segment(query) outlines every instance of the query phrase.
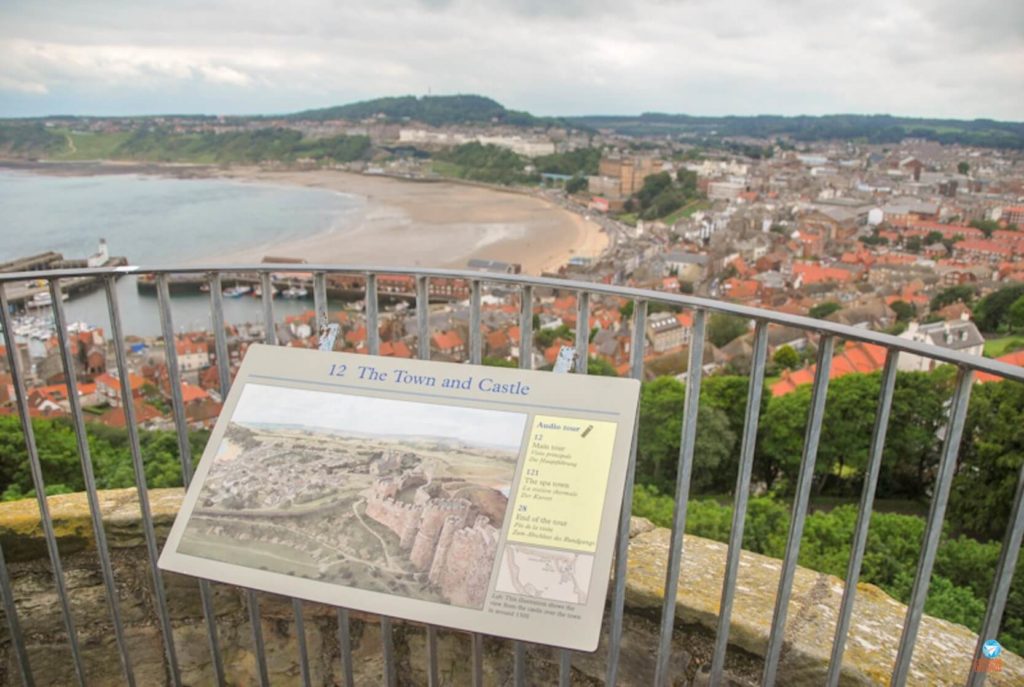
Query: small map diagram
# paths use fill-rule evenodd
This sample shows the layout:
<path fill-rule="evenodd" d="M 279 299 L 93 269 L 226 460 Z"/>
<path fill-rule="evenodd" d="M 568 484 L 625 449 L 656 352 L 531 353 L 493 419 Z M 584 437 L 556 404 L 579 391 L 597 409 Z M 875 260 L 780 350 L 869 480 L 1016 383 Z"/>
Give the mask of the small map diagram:
<path fill-rule="evenodd" d="M 593 555 L 587 554 L 539 548 L 515 544 L 507 544 L 501 560 L 496 590 L 507 593 L 575 604 L 586 604 L 593 565 Z"/>

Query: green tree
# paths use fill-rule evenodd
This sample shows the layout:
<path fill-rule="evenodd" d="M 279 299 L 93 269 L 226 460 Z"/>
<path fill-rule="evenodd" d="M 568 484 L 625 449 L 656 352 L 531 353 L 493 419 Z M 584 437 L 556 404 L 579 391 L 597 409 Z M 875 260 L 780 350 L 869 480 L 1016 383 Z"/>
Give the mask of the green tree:
<path fill-rule="evenodd" d="M 637 442 L 637 478 L 639 482 L 652 485 L 665 492 L 674 489 L 680 445 L 685 388 L 683 384 L 672 377 L 662 377 L 646 383 L 641 390 L 640 409 L 640 425 Z M 736 438 L 729 426 L 729 421 L 725 413 L 706 404 L 701 404 L 698 409 L 697 431 L 691 487 L 695 493 L 699 493 L 714 483 L 715 473 L 734 451 Z"/>
<path fill-rule="evenodd" d="M 969 171 L 970 167 L 969 163 L 965 161 L 960 161 L 957 166 L 958 173 L 962 175 L 967 175 Z"/>
<path fill-rule="evenodd" d="M 974 318 L 977 325 L 983 332 L 997 332 L 1001 327 L 1009 325 L 1009 311 L 1011 306 L 1024 295 L 1024 283 L 1005 287 L 987 295 L 980 300 L 974 310 Z"/>
<path fill-rule="evenodd" d="M 814 306 L 810 309 L 809 314 L 812 317 L 820 319 L 825 319 L 830 315 L 840 310 L 843 307 L 838 302 L 832 301 L 827 301 Z"/>
<path fill-rule="evenodd" d="M 565 191 L 570 194 L 574 194 L 583 192 L 587 190 L 589 185 L 588 179 L 586 177 L 576 175 L 565 182 Z"/>
<path fill-rule="evenodd" d="M 1007 322 L 1011 330 L 1024 330 L 1024 294 L 1012 304 L 1008 310 L 1007 318 Z"/>
<path fill-rule="evenodd" d="M 798 353 L 790 345 L 784 345 L 777 349 L 772 359 L 774 363 L 780 367 L 792 370 L 800 366 L 800 358 Z"/>
<path fill-rule="evenodd" d="M 969 306 L 975 297 L 975 290 L 972 286 L 965 284 L 945 288 L 933 297 L 930 303 L 930 309 L 934 311 L 939 310 L 953 303 L 962 302 Z"/>
<path fill-rule="evenodd" d="M 897 322 L 906 322 L 911 320 L 916 314 L 916 310 L 915 306 L 902 300 L 897 300 L 890 304 L 890 307 L 896 315 Z"/>
<path fill-rule="evenodd" d="M 747 320 L 740 317 L 723 313 L 713 313 L 707 320 L 707 339 L 714 345 L 720 348 L 747 332 L 748 328 Z"/>
<path fill-rule="evenodd" d="M 587 374 L 591 375 L 617 377 L 618 373 L 612 364 L 603 358 L 589 356 L 587 366 Z"/>
<path fill-rule="evenodd" d="M 1015 492 L 1019 470 L 1024 461 L 1024 384 L 1007 381 L 977 385 L 973 391 L 959 456 L 960 467 L 950 503 L 950 516 L 960 529 L 982 539 L 1000 539 L 1008 519 Z"/>

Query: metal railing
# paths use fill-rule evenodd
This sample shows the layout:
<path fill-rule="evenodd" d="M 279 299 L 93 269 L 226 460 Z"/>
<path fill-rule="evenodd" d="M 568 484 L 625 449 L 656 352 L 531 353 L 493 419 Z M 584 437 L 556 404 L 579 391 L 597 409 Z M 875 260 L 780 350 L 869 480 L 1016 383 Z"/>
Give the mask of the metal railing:
<path fill-rule="evenodd" d="M 938 547 L 975 372 L 986 372 L 1011 380 L 1024 381 L 1023 368 L 860 328 L 708 299 L 593 283 L 463 271 L 327 265 L 265 264 L 238 266 L 81 269 L 0 274 L 0 324 L 4 332 L 13 332 L 6 283 L 42 279 L 48 282 L 61 359 L 107 601 L 125 682 L 135 684 L 132 662 L 125 639 L 78 394 L 61 293 L 61 279 L 86 276 L 103 281 L 118 375 L 127 380 L 129 372 L 115 279 L 128 273 L 154 275 L 183 482 L 187 485 L 192 475 L 192 461 L 176 351 L 168 278 L 171 273 L 207 276 L 221 395 L 226 396 L 231 384 L 221 288 L 223 274 L 243 272 L 260 275 L 266 343 L 276 344 L 271 273 L 312 272 L 315 316 L 322 333 L 328 324 L 327 277 L 335 274 L 364 276 L 367 352 L 377 355 L 380 347 L 377 277 L 385 274 L 414 277 L 419 358 L 430 358 L 428 283 L 430 279 L 461 279 L 470 283 L 469 362 L 482 362 L 481 295 L 485 283 L 519 290 L 519 367 L 532 367 L 534 290 L 547 289 L 577 294 L 576 373 L 587 373 L 590 307 L 593 296 L 632 300 L 633 304 L 629 376 L 643 379 L 649 302 L 693 310 L 671 539 L 669 547 L 655 679 L 659 687 L 670 683 L 669 662 L 694 453 L 707 315 L 719 312 L 754 320 L 755 331 L 729 543 L 710 673 L 710 684 L 722 683 L 765 377 L 769 324 L 795 327 L 820 336 L 805 439 L 762 675 L 763 685 L 775 685 L 823 420 L 831 365 L 837 339 L 882 345 L 887 352 L 859 510 L 832 648 L 827 684 L 838 685 L 892 404 L 899 354 L 913 354 L 956 366 L 958 372 L 924 538 L 891 679 L 893 686 L 906 682 Z M 7 357 L 49 560 L 77 680 L 84 686 L 86 677 L 34 436 L 24 374 L 15 345 L 7 345 Z M 170 683 L 178 687 L 182 681 L 161 574 L 156 565 L 158 554 L 130 386 L 120 384 L 150 572 Z M 637 448 L 634 434 L 618 530 L 608 625 L 606 681 L 617 683 L 624 610 L 629 526 Z M 1024 466 L 974 655 L 980 659 L 982 641 L 998 632 L 1024 531 Z M 34 683 L 16 611 L 7 567 L 0 550 L 0 592 L 17 665 L 24 685 Z M 201 581 L 199 586 L 214 674 L 219 685 L 226 681 L 209 582 Z M 245 590 L 260 685 L 269 684 L 257 593 Z M 354 684 L 348 610 L 339 607 L 337 619 L 344 683 Z M 397 681 L 391 618 L 380 618 L 385 684 L 394 685 Z M 310 684 L 309 659 L 304 630 L 302 601 L 293 600 L 302 683 Z M 426 648 L 428 684 L 438 686 L 437 628 L 428 626 Z M 530 684 L 524 643 L 514 642 L 514 684 Z M 472 683 L 483 682 L 483 636 L 472 634 Z M 559 659 L 560 684 L 569 685 L 573 654 L 562 650 Z M 980 686 L 985 673 L 971 672 L 967 683 Z"/>

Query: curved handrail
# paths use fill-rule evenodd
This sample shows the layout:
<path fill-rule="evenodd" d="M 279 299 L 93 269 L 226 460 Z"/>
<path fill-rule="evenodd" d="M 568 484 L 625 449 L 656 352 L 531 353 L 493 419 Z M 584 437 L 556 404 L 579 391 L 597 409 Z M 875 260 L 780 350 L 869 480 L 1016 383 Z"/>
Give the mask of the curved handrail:
<path fill-rule="evenodd" d="M 667 293 L 631 287 L 548 277 L 433 268 L 414 268 L 387 266 L 292 263 L 261 263 L 234 265 L 221 264 L 178 266 L 124 266 L 112 268 L 77 268 L 0 274 L 0 283 L 41 279 L 134 274 L 194 274 L 251 272 L 256 274 L 287 272 L 412 276 L 463 279 L 491 283 L 538 286 L 562 290 L 581 291 L 728 314 L 856 341 L 861 341 L 1014 380 L 1024 382 L 1024 368 L 1005 363 L 883 333 L 824 320 L 698 296 Z"/>

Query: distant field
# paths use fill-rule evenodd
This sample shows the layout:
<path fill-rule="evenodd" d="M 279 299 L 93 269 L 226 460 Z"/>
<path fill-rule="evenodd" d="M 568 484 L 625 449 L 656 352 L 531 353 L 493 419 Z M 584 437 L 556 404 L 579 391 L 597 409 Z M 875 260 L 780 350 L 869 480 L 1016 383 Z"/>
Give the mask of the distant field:
<path fill-rule="evenodd" d="M 984 356 L 992 358 L 996 358 L 1024 348 L 1024 336 L 1009 336 L 999 338 L 986 340 L 984 347 Z"/>
<path fill-rule="evenodd" d="M 68 145 L 64 152 L 54 155 L 54 159 L 69 160 L 97 160 L 114 158 L 114 152 L 131 134 L 123 132 L 109 133 L 74 132 L 64 130 L 58 132 L 68 140 Z"/>

